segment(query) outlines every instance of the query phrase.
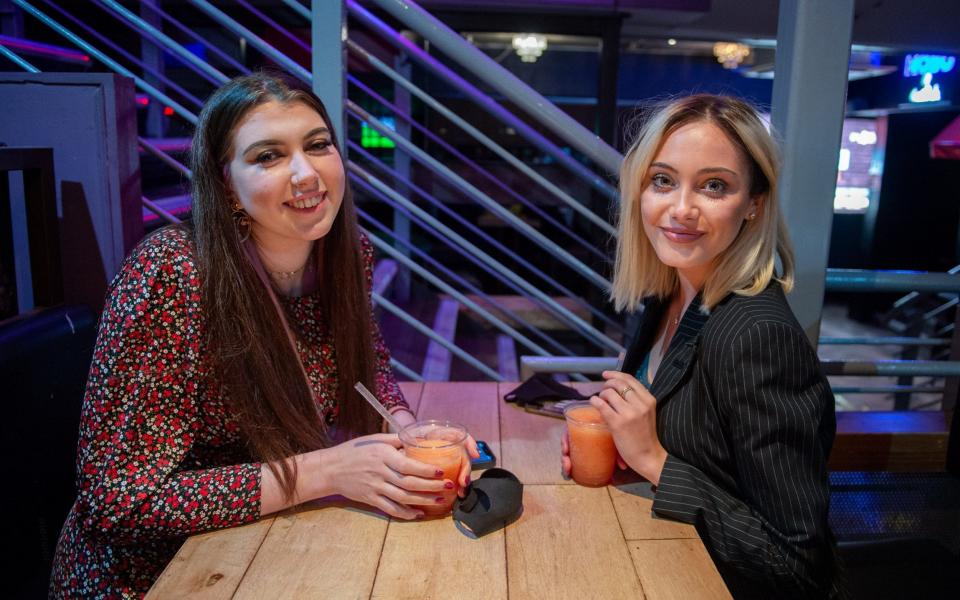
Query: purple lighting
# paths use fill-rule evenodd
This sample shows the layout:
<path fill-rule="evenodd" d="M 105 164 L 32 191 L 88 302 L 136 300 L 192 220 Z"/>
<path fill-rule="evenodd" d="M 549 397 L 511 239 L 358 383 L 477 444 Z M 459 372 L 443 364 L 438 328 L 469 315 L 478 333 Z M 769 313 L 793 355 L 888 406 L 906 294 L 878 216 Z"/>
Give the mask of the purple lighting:
<path fill-rule="evenodd" d="M 3 35 L 0 35 L 0 45 L 23 52 L 21 53 L 50 57 L 59 60 L 85 64 L 90 62 L 90 57 L 80 52 L 61 47 Z"/>

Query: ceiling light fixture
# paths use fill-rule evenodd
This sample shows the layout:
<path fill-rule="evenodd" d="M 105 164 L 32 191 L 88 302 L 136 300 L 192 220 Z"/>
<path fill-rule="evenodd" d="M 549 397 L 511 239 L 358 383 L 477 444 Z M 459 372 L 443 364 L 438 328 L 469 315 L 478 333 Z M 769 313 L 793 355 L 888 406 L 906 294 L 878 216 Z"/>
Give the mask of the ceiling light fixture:
<path fill-rule="evenodd" d="M 732 42 L 718 42 L 714 44 L 713 52 L 718 62 L 722 64 L 725 69 L 736 69 L 742 62 L 746 58 L 750 55 L 750 48 L 744 44 Z"/>
<path fill-rule="evenodd" d="M 515 50 L 522 61 L 531 63 L 537 60 L 547 48 L 547 40 L 545 36 L 537 34 L 529 34 L 523 33 L 514 36 L 512 40 L 512 46 Z"/>

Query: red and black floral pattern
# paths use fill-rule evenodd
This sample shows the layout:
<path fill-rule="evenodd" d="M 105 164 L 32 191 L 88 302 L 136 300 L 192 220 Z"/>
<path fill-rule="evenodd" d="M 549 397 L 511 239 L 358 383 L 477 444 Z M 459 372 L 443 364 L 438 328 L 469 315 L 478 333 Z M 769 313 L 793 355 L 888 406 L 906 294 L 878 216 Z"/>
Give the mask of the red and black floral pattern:
<path fill-rule="evenodd" d="M 186 232 L 169 227 L 151 236 L 132 253 L 111 285 L 92 362 L 82 411 L 78 452 L 78 497 L 61 532 L 51 577 L 50 597 L 142 597 L 189 534 L 256 521 L 260 511 L 260 465 L 247 454 L 235 419 L 222 396 L 220 384 L 207 363 L 199 278 Z M 286 310 L 300 332 L 299 351 L 324 416 L 335 416 L 337 375 L 332 345 L 316 296 L 283 299 Z M 374 322 L 378 394 L 388 409 L 406 405 L 390 368 L 388 351 Z M 372 278 L 373 249 L 366 238 L 362 239 L 368 287 Z"/>

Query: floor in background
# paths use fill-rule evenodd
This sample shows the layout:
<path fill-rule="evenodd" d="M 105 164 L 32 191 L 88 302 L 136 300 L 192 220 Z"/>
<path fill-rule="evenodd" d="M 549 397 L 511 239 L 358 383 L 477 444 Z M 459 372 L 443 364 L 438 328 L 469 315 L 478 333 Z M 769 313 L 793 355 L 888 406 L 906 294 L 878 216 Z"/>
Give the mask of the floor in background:
<path fill-rule="evenodd" d="M 825 337 L 877 337 L 898 335 L 886 329 L 858 322 L 848 318 L 846 305 L 836 304 L 825 304 L 822 315 L 820 336 Z M 902 346 L 876 346 L 820 345 L 818 352 L 820 359 L 843 360 L 899 360 Z M 894 410 L 894 395 L 889 393 L 853 393 L 836 394 L 837 409 L 850 411 L 865 410 Z M 829 377 L 831 384 L 835 386 L 877 386 L 898 384 L 895 377 Z M 912 394 L 910 408 L 921 410 L 940 410 L 941 393 L 934 394 Z M 914 385 L 930 385 L 942 388 L 943 379 L 924 377 L 914 379 Z"/>

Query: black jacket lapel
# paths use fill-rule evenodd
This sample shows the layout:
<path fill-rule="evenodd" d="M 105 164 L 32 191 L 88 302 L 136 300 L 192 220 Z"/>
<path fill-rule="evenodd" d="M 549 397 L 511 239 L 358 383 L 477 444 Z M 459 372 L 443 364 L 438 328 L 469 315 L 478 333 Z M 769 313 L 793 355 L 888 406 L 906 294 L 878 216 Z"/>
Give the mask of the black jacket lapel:
<path fill-rule="evenodd" d="M 692 301 L 680 322 L 668 349 L 655 375 L 651 390 L 652 395 L 657 399 L 658 404 L 667 400 L 676 388 L 684 379 L 696 357 L 702 329 L 709 317 L 701 311 L 701 299 L 699 293 Z"/>
<path fill-rule="evenodd" d="M 643 304 L 644 308 L 639 320 L 639 326 L 629 343 L 620 371 L 633 375 L 637 370 L 654 342 L 659 323 L 668 304 L 667 300 L 651 296 L 644 300 Z"/>

